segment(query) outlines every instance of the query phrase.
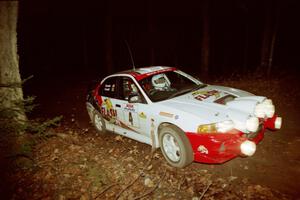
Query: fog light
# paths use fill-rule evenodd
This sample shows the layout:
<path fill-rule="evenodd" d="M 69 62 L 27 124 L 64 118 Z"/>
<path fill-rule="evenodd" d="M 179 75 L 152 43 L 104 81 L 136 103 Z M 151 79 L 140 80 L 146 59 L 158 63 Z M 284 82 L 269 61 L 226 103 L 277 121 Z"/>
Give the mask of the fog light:
<path fill-rule="evenodd" d="M 277 117 L 275 121 L 275 129 L 280 129 L 282 124 L 282 118 L 281 117 Z"/>
<path fill-rule="evenodd" d="M 264 104 L 269 105 L 273 105 L 273 103 L 271 99 L 265 99 L 263 102 Z"/>
<path fill-rule="evenodd" d="M 260 118 L 264 118 L 265 117 L 264 106 L 263 104 L 257 104 L 254 111 L 255 116 L 259 117 Z"/>
<path fill-rule="evenodd" d="M 243 142 L 240 147 L 241 151 L 241 153 L 247 156 L 251 156 L 255 153 L 256 149 L 256 144 L 254 142 L 247 140 Z"/>
<path fill-rule="evenodd" d="M 265 111 L 266 115 L 268 118 L 272 118 L 274 116 L 275 110 L 275 106 L 273 105 L 265 105 Z"/>
<path fill-rule="evenodd" d="M 257 117 L 250 117 L 246 122 L 246 129 L 251 132 L 256 132 L 258 129 L 259 125 L 259 121 Z"/>

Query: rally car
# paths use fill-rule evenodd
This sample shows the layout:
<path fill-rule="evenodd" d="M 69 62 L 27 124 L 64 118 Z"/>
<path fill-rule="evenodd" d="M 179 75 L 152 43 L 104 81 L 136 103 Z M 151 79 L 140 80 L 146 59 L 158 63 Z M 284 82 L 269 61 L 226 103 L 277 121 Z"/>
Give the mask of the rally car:
<path fill-rule="evenodd" d="M 281 129 L 282 118 L 275 114 L 275 108 L 271 100 L 263 96 L 256 96 L 248 92 L 233 88 L 206 84 L 174 67 L 153 66 L 142 68 L 134 69 L 117 73 L 104 78 L 88 95 L 86 104 L 90 119 L 100 133 L 113 132 L 150 145 L 154 148 L 160 148 L 167 162 L 174 167 L 184 167 L 194 161 L 205 163 L 223 163 L 238 156 L 252 156 L 256 150 L 256 145 L 263 139 L 266 129 Z"/>

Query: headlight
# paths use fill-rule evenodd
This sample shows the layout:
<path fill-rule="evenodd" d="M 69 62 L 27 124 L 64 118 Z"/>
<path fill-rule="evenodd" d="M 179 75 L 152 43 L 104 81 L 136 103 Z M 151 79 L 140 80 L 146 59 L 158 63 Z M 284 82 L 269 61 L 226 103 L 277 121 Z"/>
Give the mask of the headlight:
<path fill-rule="evenodd" d="M 234 124 L 233 121 L 229 120 L 225 120 L 227 121 L 224 121 L 216 123 L 202 125 L 198 126 L 197 133 L 224 133 L 233 129 L 234 128 Z"/>
<path fill-rule="evenodd" d="M 271 100 L 270 99 L 266 99 L 262 104 L 264 105 L 265 113 L 268 118 L 272 118 L 274 116 L 275 110 L 275 106 L 273 105 Z"/>
<path fill-rule="evenodd" d="M 276 129 L 280 129 L 282 125 L 282 118 L 281 117 L 277 117 L 274 123 L 274 128 Z"/>
<path fill-rule="evenodd" d="M 264 118 L 266 116 L 269 118 L 273 117 L 273 116 L 275 112 L 275 106 L 273 104 L 271 99 L 265 99 L 264 101 L 256 105 L 254 112 L 256 116 L 260 118 Z"/>
<path fill-rule="evenodd" d="M 255 153 L 256 149 L 256 144 L 254 142 L 247 140 L 243 142 L 240 147 L 242 154 L 246 155 L 247 156 L 251 156 Z"/>
<path fill-rule="evenodd" d="M 263 104 L 260 103 L 256 105 L 254 112 L 255 116 L 256 116 L 260 118 L 264 118 L 265 116 L 264 108 Z"/>
<path fill-rule="evenodd" d="M 256 132 L 258 129 L 259 125 L 259 121 L 257 117 L 250 117 L 246 122 L 246 129 L 251 132 Z"/>

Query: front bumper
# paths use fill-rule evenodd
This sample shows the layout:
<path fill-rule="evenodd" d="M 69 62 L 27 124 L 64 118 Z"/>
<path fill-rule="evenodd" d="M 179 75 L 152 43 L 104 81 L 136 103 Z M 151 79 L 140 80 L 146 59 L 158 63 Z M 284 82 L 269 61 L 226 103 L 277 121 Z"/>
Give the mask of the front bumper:
<path fill-rule="evenodd" d="M 274 117 L 267 119 L 263 122 L 262 126 L 258 132 L 252 137 L 246 136 L 248 135 L 242 132 L 238 132 L 233 134 L 200 134 L 188 132 L 186 134 L 191 144 L 194 154 L 194 161 L 198 162 L 207 163 L 223 163 L 234 158 L 240 156 L 244 156 L 241 152 L 241 144 L 248 140 L 253 142 L 257 144 L 264 138 L 264 134 L 267 129 L 276 129 L 275 124 L 279 117 L 275 116 Z"/>

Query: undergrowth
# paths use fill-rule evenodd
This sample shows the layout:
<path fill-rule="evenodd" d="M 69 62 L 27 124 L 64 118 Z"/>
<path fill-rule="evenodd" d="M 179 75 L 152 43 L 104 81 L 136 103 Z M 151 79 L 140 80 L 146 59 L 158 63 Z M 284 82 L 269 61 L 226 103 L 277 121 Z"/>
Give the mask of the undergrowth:
<path fill-rule="evenodd" d="M 3 150 L 5 153 L 4 157 L 8 158 L 8 162 L 11 163 L 11 166 L 24 169 L 29 169 L 34 166 L 33 159 L 31 158 L 33 149 L 36 144 L 52 136 L 51 131 L 47 131 L 49 128 L 59 126 L 62 116 L 58 116 L 51 119 L 42 120 L 38 119 L 22 119 L 18 118 L 19 112 L 25 112 L 25 114 L 31 113 L 36 106 L 37 106 L 34 102 L 35 97 L 27 97 L 22 101 L 14 102 L 13 107 L 11 108 L 4 108 L 0 109 L 0 141 L 3 145 L 5 149 Z"/>

